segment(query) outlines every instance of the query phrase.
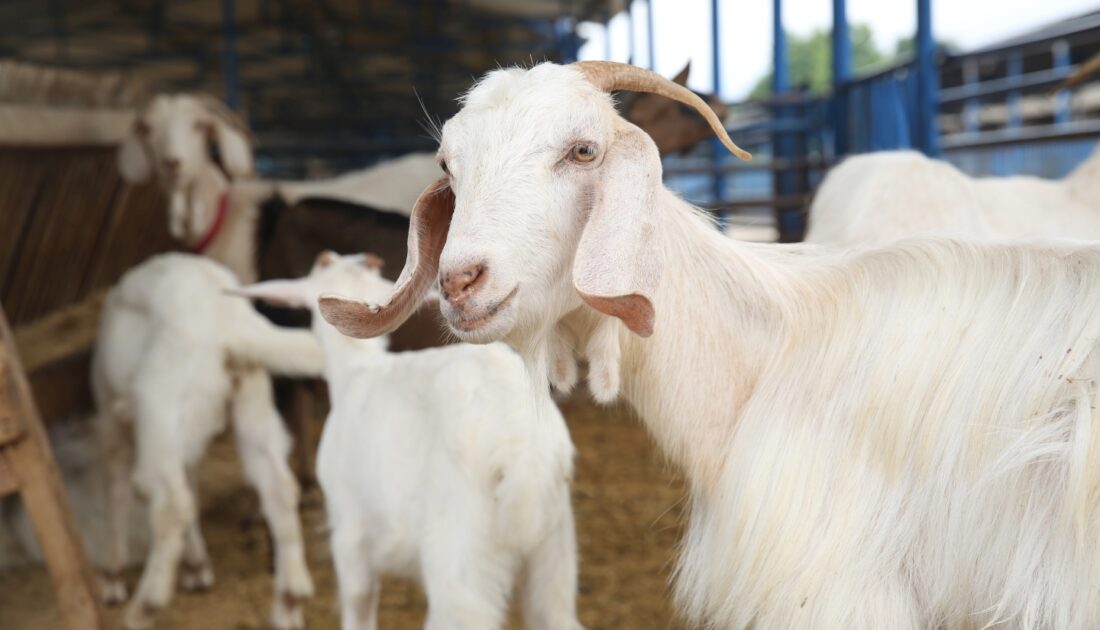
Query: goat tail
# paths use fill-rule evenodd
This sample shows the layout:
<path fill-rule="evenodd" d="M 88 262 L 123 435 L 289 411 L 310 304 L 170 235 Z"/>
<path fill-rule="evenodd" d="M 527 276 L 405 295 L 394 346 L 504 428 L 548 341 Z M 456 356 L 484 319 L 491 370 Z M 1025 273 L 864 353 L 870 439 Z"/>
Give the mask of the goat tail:
<path fill-rule="evenodd" d="M 257 321 L 250 321 L 232 340 L 230 350 L 233 359 L 242 363 L 261 366 L 273 374 L 284 376 L 311 377 L 321 377 L 323 368 L 323 355 L 318 342 L 310 330 L 278 327 L 257 317 Z"/>

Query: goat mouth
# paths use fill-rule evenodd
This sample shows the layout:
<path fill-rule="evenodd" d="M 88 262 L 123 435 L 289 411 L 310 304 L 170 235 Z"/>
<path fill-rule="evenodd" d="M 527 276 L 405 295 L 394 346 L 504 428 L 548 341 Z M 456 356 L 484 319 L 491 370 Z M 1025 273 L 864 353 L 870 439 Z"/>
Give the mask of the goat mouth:
<path fill-rule="evenodd" d="M 518 286 L 516 286 L 503 298 L 488 308 L 482 309 L 480 313 L 472 317 L 462 317 L 452 323 L 455 328 L 463 332 L 472 332 L 486 325 L 503 309 L 509 305 L 518 292 Z"/>

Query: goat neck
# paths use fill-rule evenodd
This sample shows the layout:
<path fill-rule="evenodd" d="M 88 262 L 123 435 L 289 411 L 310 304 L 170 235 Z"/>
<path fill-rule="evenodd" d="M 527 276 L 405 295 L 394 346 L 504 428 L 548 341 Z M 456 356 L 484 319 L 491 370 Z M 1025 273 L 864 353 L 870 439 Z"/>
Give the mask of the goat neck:
<path fill-rule="evenodd" d="M 708 486 L 719 470 L 741 410 L 773 353 L 778 352 L 786 319 L 783 294 L 793 288 L 793 278 L 768 261 L 766 251 L 725 238 L 705 218 L 670 192 L 663 190 L 656 234 L 664 266 L 657 301 L 666 307 L 658 310 L 654 334 L 645 340 L 621 328 L 623 392 L 672 461 L 682 467 L 690 479 Z M 722 358 L 707 357 L 721 347 Z"/>

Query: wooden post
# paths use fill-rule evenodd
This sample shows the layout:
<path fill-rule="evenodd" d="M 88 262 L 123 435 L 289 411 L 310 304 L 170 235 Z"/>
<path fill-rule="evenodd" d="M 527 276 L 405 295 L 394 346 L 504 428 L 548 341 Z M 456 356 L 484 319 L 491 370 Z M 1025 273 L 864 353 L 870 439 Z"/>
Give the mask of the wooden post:
<path fill-rule="evenodd" d="M 105 626 L 100 606 L 97 582 L 81 542 L 44 429 L 16 352 L 12 335 L 2 309 L 0 307 L 0 492 L 19 492 L 32 524 L 56 593 L 63 621 L 71 630 L 104 630 Z"/>

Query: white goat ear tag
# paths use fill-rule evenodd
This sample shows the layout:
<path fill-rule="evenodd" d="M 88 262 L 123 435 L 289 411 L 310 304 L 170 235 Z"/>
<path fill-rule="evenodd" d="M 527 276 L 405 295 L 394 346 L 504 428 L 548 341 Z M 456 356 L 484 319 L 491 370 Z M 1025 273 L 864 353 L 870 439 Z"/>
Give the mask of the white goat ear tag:
<path fill-rule="evenodd" d="M 578 371 L 576 358 L 573 349 L 572 337 L 565 326 L 559 321 L 550 337 L 549 342 L 550 364 L 549 375 L 552 386 L 558 391 L 567 395 L 574 387 L 578 379 Z"/>
<path fill-rule="evenodd" d="M 654 297 L 660 274 L 658 255 L 653 243 L 653 227 L 650 217 L 656 201 L 656 192 L 661 184 L 660 159 L 653 141 L 637 127 L 624 122 L 602 166 L 602 183 L 597 185 L 594 204 L 580 240 L 574 262 L 573 280 L 580 297 L 592 308 L 623 321 L 631 331 L 643 337 L 651 336 L 655 323 Z"/>

